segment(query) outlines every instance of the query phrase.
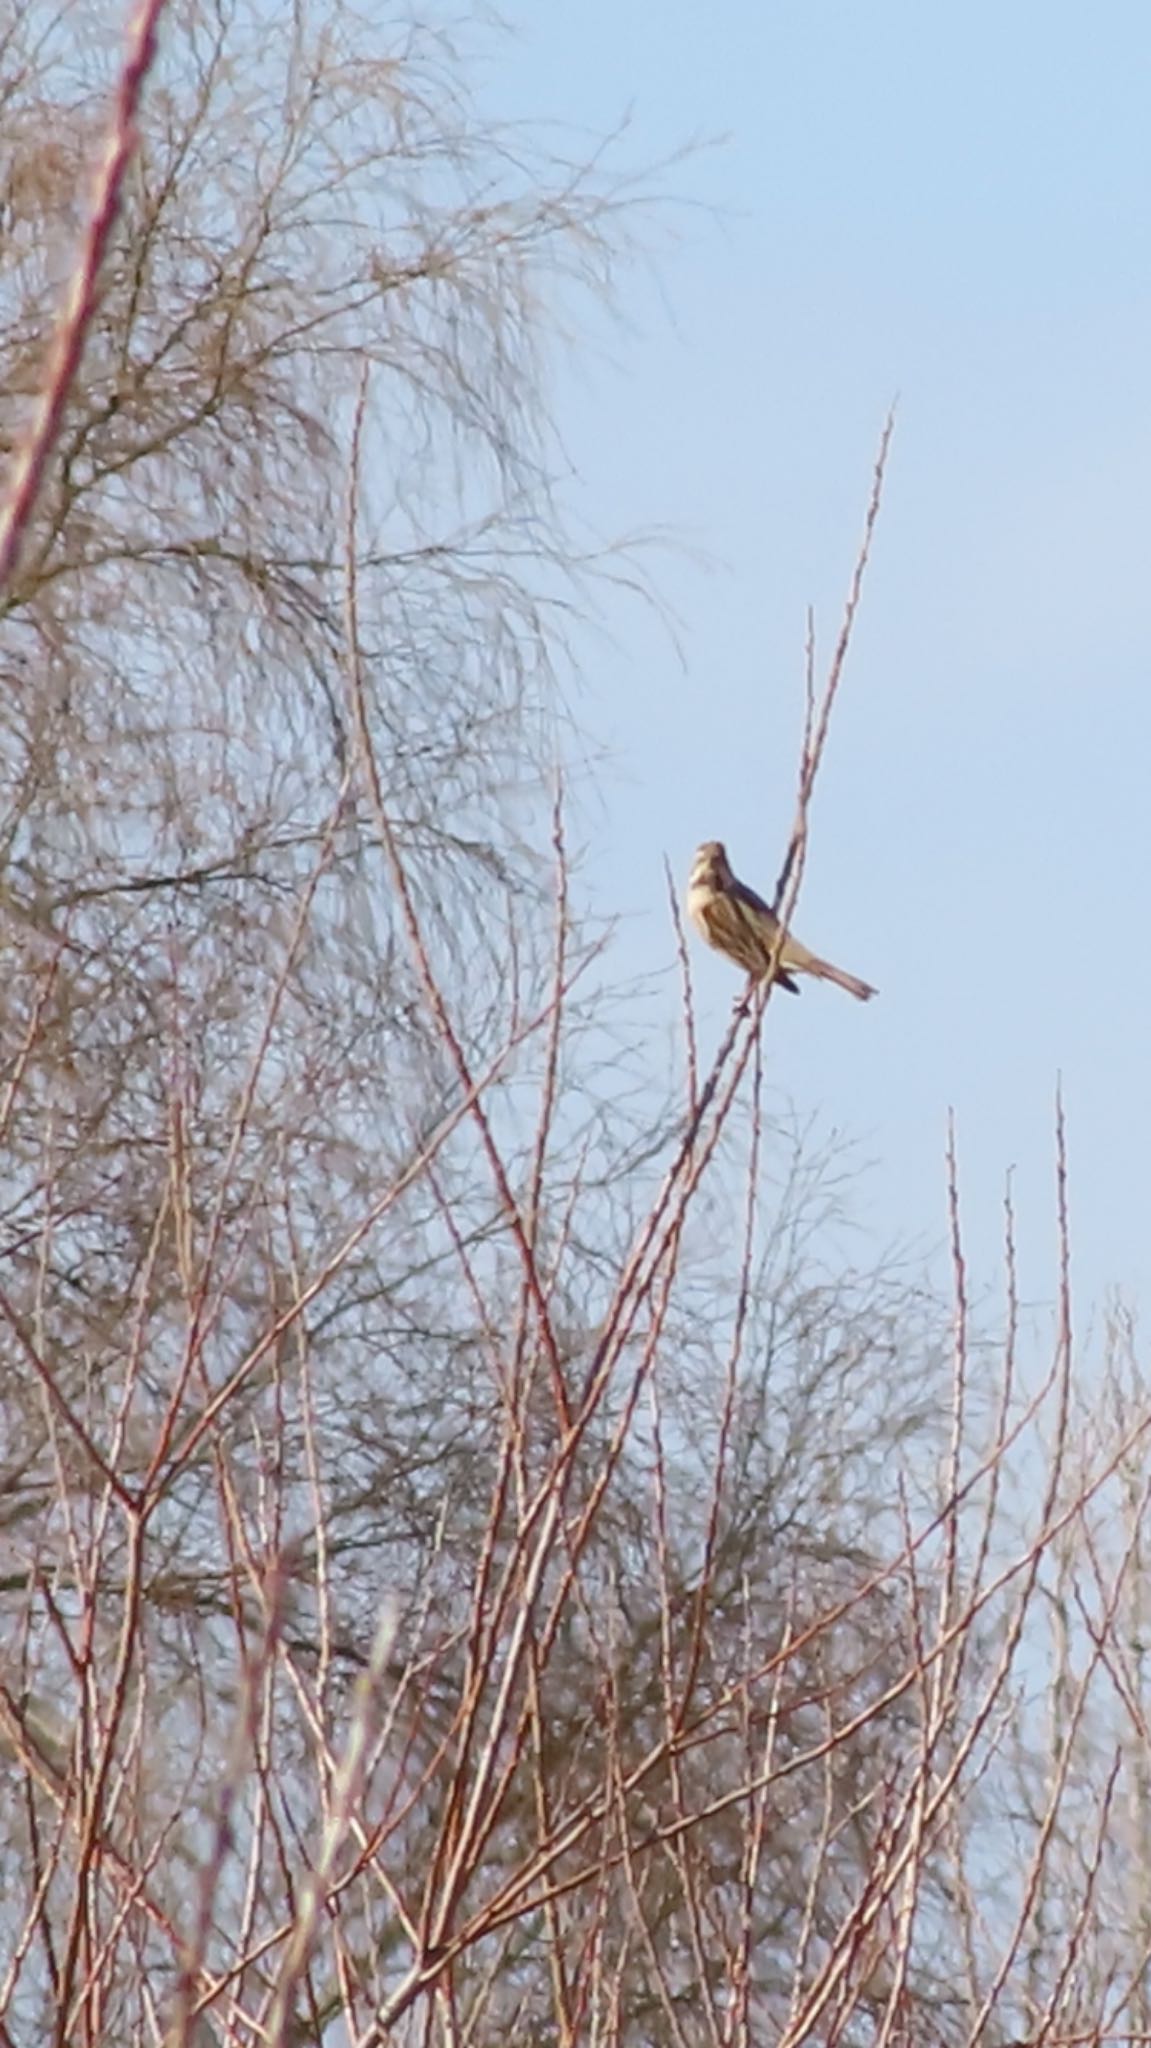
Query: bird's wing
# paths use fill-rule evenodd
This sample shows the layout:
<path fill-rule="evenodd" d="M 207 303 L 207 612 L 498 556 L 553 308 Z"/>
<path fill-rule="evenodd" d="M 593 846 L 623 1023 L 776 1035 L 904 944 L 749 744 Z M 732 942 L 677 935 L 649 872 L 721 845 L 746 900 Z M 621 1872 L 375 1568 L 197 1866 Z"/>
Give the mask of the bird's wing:
<path fill-rule="evenodd" d="M 777 922 L 776 914 L 768 903 L 752 889 L 741 881 L 734 879 L 731 892 L 747 906 L 768 919 L 774 926 Z"/>

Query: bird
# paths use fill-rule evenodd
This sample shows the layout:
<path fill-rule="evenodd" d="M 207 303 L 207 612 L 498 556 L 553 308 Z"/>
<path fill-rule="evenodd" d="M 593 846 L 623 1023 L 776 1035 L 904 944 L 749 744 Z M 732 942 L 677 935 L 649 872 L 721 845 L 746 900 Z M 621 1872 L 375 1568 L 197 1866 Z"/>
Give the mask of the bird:
<path fill-rule="evenodd" d="M 766 901 L 734 875 L 723 843 L 709 840 L 700 845 L 694 857 L 687 895 L 687 913 L 703 940 L 746 970 L 754 982 L 767 978 L 780 932 L 779 918 Z M 774 983 L 793 993 L 800 993 L 794 975 L 802 972 L 834 983 L 863 1002 L 878 992 L 873 986 L 813 953 L 787 931 L 779 951 Z"/>

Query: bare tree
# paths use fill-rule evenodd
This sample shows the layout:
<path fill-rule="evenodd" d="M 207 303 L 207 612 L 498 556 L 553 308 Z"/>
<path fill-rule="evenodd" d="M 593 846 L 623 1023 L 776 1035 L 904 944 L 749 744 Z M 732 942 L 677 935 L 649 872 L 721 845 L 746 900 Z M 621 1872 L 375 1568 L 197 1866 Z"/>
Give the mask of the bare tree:
<path fill-rule="evenodd" d="M 547 411 L 547 332 L 610 282 L 631 235 L 633 187 L 478 120 L 468 99 L 468 51 L 432 20 L 172 2 L 142 96 L 154 11 L 145 9 L 109 115 L 119 20 L 93 7 L 8 7 L 0 47 L 6 162 L 0 337 L 10 489 L 0 666 L 0 897 L 8 971 L 0 1023 L 0 1325 L 3 1329 L 0 2013 L 7 2040 L 77 2042 L 798 2043 L 1140 2039 L 1146 1917 L 1122 1903 L 1122 1856 L 1146 1858 L 1140 1528 L 1148 1402 L 1134 1362 L 1079 1429 L 1066 1284 L 1048 1381 L 1020 1394 L 1012 1294 L 1000 1350 L 971 1340 L 956 1195 L 954 1335 L 911 1283 L 817 1264 L 839 1165 L 763 1114 L 761 1058 L 771 987 L 745 999 L 711 1061 L 699 1051 L 684 943 L 683 1066 L 668 1097 L 623 1089 L 610 975 L 575 894 L 562 788 L 565 628 L 600 568 L 563 525 Z M 886 434 L 838 646 L 810 701 L 780 908 L 799 890 L 810 810 L 880 504 Z"/>

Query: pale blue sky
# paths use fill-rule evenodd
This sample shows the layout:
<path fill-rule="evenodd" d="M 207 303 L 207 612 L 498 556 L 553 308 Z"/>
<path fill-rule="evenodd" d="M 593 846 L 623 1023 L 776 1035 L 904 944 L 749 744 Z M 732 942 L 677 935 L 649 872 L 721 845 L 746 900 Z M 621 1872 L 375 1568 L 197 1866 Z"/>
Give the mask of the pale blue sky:
<path fill-rule="evenodd" d="M 1051 1097 L 1061 1068 L 1070 1122 L 1078 1289 L 1085 1304 L 1116 1283 L 1151 1301 L 1151 991 L 1145 902 L 1151 863 L 1151 13 L 1143 4 L 908 0 L 582 0 L 578 8 L 521 0 L 507 11 L 519 31 L 490 83 L 492 104 L 602 132 L 631 110 L 627 156 L 638 164 L 697 136 L 728 138 L 669 179 L 726 216 L 687 218 L 680 248 L 661 264 L 662 291 L 637 280 L 613 357 L 563 372 L 558 413 L 582 477 L 577 503 L 602 532 L 661 523 L 715 558 L 713 571 L 670 562 L 656 572 L 681 615 L 686 673 L 655 623 L 621 607 L 615 648 L 588 637 L 584 722 L 615 753 L 593 883 L 625 916 L 612 954 L 622 973 L 672 961 L 661 860 L 683 872 L 698 839 L 720 835 L 747 878 L 771 887 L 791 819 L 806 602 L 817 603 L 825 649 L 836 626 L 888 400 L 901 398 L 888 497 L 857 639 L 814 813 L 812 849 L 797 928 L 811 944 L 878 983 L 882 999 L 865 1009 L 820 986 L 774 1006 L 768 1037 L 773 1082 L 859 1142 L 874 1163 L 859 1199 L 876 1232 L 937 1241 L 943 1229 L 942 1153 L 947 1105 L 957 1108 L 973 1241 L 989 1271 L 1005 1168 L 1016 1166 L 1028 1293 L 1051 1296 Z M 708 1031 L 725 1022 L 735 979 L 723 961 L 696 960 Z"/>

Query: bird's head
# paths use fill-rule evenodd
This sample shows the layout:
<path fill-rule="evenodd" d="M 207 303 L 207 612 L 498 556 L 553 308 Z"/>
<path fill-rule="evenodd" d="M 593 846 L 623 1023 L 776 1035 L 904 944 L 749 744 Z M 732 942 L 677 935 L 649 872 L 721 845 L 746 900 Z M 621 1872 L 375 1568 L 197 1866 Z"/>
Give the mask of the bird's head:
<path fill-rule="evenodd" d="M 732 876 L 724 845 L 718 841 L 709 841 L 701 844 L 696 851 L 691 872 L 692 884 L 717 887 L 723 887 Z"/>

